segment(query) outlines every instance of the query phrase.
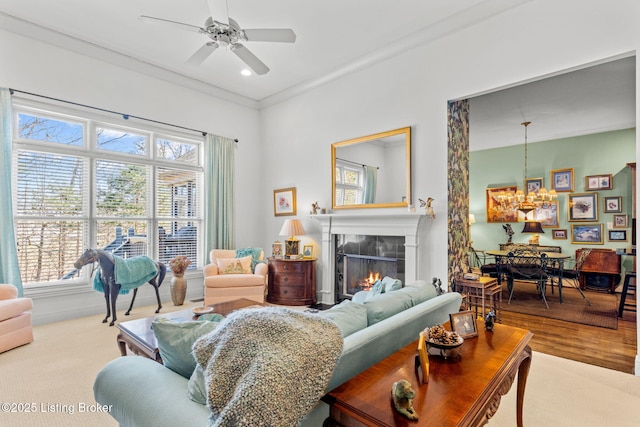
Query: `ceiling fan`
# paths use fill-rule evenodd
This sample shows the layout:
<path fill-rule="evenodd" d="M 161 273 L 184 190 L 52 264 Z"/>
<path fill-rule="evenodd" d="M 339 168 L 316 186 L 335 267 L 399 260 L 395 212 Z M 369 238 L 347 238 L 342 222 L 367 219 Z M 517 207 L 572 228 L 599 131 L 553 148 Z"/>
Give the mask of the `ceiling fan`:
<path fill-rule="evenodd" d="M 191 65 L 199 65 L 219 47 L 227 47 L 258 75 L 263 75 L 269 72 L 269 68 L 241 43 L 252 41 L 275 42 L 293 43 L 297 39 L 292 29 L 242 29 L 236 21 L 228 16 L 226 0 L 207 0 L 211 16 L 206 19 L 202 27 L 166 19 L 142 15 L 139 19 L 147 21 L 157 21 L 171 24 L 177 28 L 206 35 L 211 40 L 207 42 L 188 59 L 187 63 Z"/>

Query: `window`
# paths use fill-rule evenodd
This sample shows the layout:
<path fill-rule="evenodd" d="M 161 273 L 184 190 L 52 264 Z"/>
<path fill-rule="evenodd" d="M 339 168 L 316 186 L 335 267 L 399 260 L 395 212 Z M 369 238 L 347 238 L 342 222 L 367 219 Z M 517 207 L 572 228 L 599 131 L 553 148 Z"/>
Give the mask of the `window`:
<path fill-rule="evenodd" d="M 336 205 L 348 205 L 361 204 L 363 199 L 364 172 L 362 168 L 355 168 L 337 160 L 336 162 L 336 172 L 335 170 L 336 184 L 335 186 L 336 190 Z"/>
<path fill-rule="evenodd" d="M 88 282 L 89 278 L 83 276 L 72 265 L 86 247 L 103 249 L 125 258 L 140 255 L 148 255 L 167 264 L 175 255 L 187 255 L 192 262 L 190 269 L 199 268 L 201 241 L 198 231 L 202 229 L 201 191 L 203 179 L 200 141 L 152 127 L 136 124 L 135 128 L 125 127 L 92 117 L 51 110 L 45 106 L 14 105 L 15 124 L 14 141 L 15 222 L 19 264 L 24 287 L 67 283 L 71 280 Z"/>

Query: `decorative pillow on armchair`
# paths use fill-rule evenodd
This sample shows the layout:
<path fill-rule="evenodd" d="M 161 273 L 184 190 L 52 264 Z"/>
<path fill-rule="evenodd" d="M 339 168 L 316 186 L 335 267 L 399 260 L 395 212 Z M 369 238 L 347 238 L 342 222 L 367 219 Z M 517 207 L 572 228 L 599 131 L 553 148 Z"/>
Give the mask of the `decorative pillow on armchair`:
<path fill-rule="evenodd" d="M 251 267 L 252 257 L 250 256 L 239 258 L 217 258 L 216 261 L 219 270 L 219 274 L 251 274 L 252 272 Z"/>

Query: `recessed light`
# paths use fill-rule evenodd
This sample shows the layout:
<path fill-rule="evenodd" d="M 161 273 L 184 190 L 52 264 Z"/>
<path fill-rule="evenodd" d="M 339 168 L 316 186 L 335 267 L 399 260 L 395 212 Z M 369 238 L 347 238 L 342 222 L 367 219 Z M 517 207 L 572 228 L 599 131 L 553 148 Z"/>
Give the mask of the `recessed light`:
<path fill-rule="evenodd" d="M 242 75 L 245 76 L 250 76 L 252 74 L 250 70 L 246 69 L 243 69 L 241 72 Z"/>

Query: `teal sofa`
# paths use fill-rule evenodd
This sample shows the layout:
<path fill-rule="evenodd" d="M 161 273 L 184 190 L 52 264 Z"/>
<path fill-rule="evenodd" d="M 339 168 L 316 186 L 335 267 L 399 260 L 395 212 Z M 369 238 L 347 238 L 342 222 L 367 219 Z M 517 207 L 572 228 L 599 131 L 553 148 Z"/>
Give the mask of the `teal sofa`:
<path fill-rule="evenodd" d="M 327 388 L 328 392 L 418 338 L 418 332 L 429 326 L 448 321 L 450 313 L 459 311 L 462 299 L 459 293 L 447 293 L 437 296 L 434 286 L 420 280 L 411 285 L 376 295 L 370 295 L 364 292 L 355 295 L 352 301 L 346 301 L 317 314 L 329 318 L 338 324 L 344 338 L 343 350 Z M 110 362 L 98 373 L 93 388 L 96 402 L 110 406 L 110 414 L 123 426 L 133 427 L 190 426 L 207 426 L 210 413 L 208 407 L 191 399 L 188 392 L 192 391 L 192 380 L 154 361 L 141 357 L 128 356 L 118 358 Z M 302 426 L 320 426 L 329 415 L 328 406 L 321 401 L 302 421 Z"/>

